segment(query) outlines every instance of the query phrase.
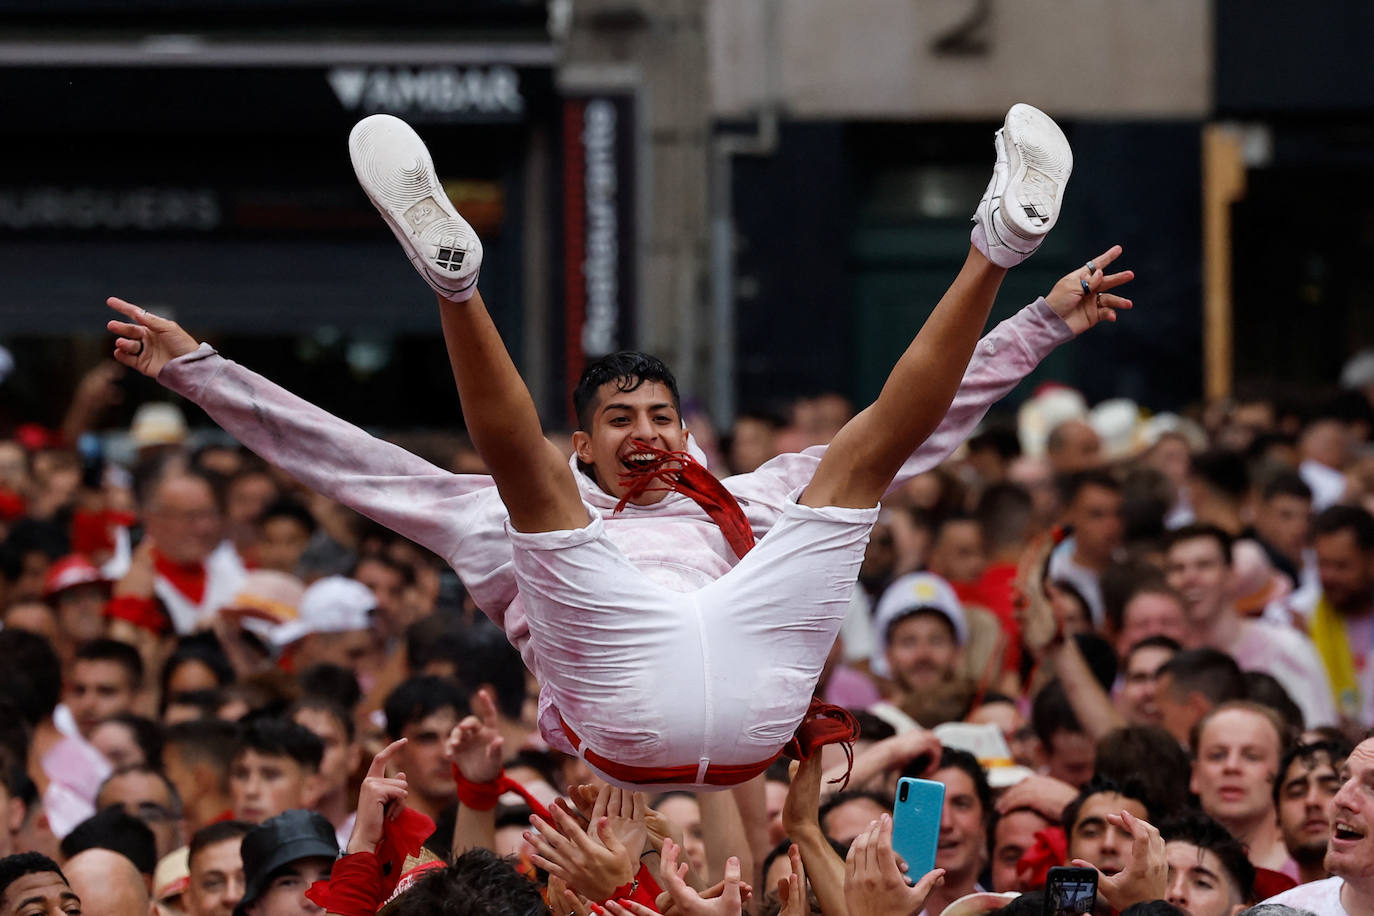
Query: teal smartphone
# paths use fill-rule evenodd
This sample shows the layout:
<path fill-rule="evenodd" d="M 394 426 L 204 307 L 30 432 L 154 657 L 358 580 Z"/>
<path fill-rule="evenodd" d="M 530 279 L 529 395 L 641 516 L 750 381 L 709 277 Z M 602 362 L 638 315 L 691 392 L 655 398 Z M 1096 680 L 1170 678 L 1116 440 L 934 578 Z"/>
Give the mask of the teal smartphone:
<path fill-rule="evenodd" d="M 944 784 L 936 781 L 905 777 L 898 782 L 893 814 L 893 848 L 909 866 L 907 874 L 909 880 L 915 882 L 934 868 L 945 792 Z"/>

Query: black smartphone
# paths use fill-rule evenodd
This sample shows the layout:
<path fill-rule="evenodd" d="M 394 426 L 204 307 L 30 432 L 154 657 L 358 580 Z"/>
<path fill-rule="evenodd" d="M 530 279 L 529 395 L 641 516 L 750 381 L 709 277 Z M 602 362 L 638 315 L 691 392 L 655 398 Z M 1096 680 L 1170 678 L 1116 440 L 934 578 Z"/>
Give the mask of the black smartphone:
<path fill-rule="evenodd" d="M 1097 897 L 1098 873 L 1093 868 L 1061 867 L 1050 868 L 1044 894 L 1043 916 L 1075 916 L 1092 912 Z"/>

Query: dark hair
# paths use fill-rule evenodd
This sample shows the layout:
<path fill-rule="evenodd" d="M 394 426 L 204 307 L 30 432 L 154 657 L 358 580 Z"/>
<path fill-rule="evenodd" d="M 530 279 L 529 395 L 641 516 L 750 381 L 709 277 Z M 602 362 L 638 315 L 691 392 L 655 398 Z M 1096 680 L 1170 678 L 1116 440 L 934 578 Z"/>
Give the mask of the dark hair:
<path fill-rule="evenodd" d="M 1339 771 L 1343 763 L 1352 751 L 1352 746 L 1344 740 L 1321 740 L 1308 743 L 1295 743 L 1288 746 L 1281 755 L 1276 777 L 1273 783 L 1273 800 L 1277 806 L 1288 770 L 1294 762 L 1300 759 L 1310 768 L 1316 765 L 1318 755 L 1325 754 L 1334 770 Z"/>
<path fill-rule="evenodd" d="M 1063 506 L 1069 506 L 1086 487 L 1095 486 L 1118 494 L 1122 493 L 1122 485 L 1112 473 L 1103 469 L 1088 469 L 1061 476 L 1056 482 Z"/>
<path fill-rule="evenodd" d="M 1097 741 L 1095 757 L 1095 774 L 1118 784 L 1138 786 L 1143 796 L 1142 800 L 1154 818 L 1166 817 L 1188 805 L 1190 800 L 1188 788 L 1191 760 L 1176 739 L 1161 727 L 1153 725 L 1131 725 L 1113 729 Z"/>
<path fill-rule="evenodd" d="M 99 724 L 109 723 L 122 725 L 130 730 L 135 743 L 143 754 L 145 762 L 148 766 L 159 769 L 162 767 L 162 755 L 164 744 L 164 728 L 162 724 L 151 719 L 132 713 L 125 712 L 114 715 L 102 720 Z"/>
<path fill-rule="evenodd" d="M 130 764 L 114 770 L 101 783 L 96 796 L 97 804 L 108 783 L 119 777 L 133 774 L 155 776 L 167 790 L 170 810 L 178 817 L 182 816 L 183 803 L 175 785 L 161 770 L 145 764 Z M 131 811 L 126 813 L 137 815 Z"/>
<path fill-rule="evenodd" d="M 40 552 L 51 562 L 70 553 L 68 538 L 62 526 L 53 522 L 21 517 L 11 528 L 8 535 L 0 546 L 0 577 L 13 584 L 23 572 L 24 559 L 29 553 Z"/>
<path fill-rule="evenodd" d="M 219 687 L 223 688 L 235 680 L 234 671 L 217 639 L 211 633 L 183 636 L 178 639 L 176 648 L 163 664 L 159 678 L 160 692 L 164 707 L 169 696 L 169 684 L 177 668 L 186 663 L 198 662 L 206 666 L 212 673 Z"/>
<path fill-rule="evenodd" d="M 108 849 L 126 856 L 142 874 L 152 876 L 157 863 L 156 840 L 150 828 L 136 817 L 118 808 L 111 807 L 101 811 L 81 822 L 61 841 L 60 849 L 64 858 L 68 859 L 87 849 L 98 848 Z"/>
<path fill-rule="evenodd" d="M 1180 543 L 1198 539 L 1210 539 L 1216 542 L 1221 552 L 1224 563 L 1229 567 L 1232 563 L 1232 549 L 1233 537 L 1223 529 L 1216 525 L 1204 523 L 1193 523 L 1171 531 L 1165 538 L 1164 546 L 1166 553 Z"/>
<path fill-rule="evenodd" d="M 398 739 L 406 726 L 419 721 L 443 709 L 452 708 L 459 720 L 469 713 L 469 696 L 456 682 L 446 678 L 431 676 L 419 676 L 409 678 L 396 687 L 387 697 L 384 704 L 387 734 L 393 740 Z"/>
<path fill-rule="evenodd" d="M 306 507 L 299 501 L 290 497 L 280 497 L 268 505 L 257 519 L 257 523 L 260 527 L 270 520 L 276 518 L 286 518 L 297 522 L 310 535 L 314 533 L 317 527 L 317 523 L 314 517 Z"/>
<path fill-rule="evenodd" d="M 1247 694 L 1247 687 L 1243 673 L 1230 655 L 1213 648 L 1197 648 L 1180 651 L 1159 669 L 1158 674 L 1171 676 L 1175 696 L 1185 698 L 1193 692 L 1199 693 L 1215 704 L 1244 698 Z"/>
<path fill-rule="evenodd" d="M 20 878 L 30 874 L 49 872 L 56 874 L 64 884 L 70 885 L 57 863 L 41 853 L 29 851 L 10 855 L 0 858 L 0 901 L 3 901 L 10 885 Z"/>
<path fill-rule="evenodd" d="M 1124 609 L 1131 599 L 1144 590 L 1153 590 L 1157 587 L 1167 588 L 1163 573 L 1153 564 L 1137 559 L 1110 564 L 1100 575 L 1099 582 L 1105 619 L 1114 631 L 1120 631 L 1124 622 Z"/>
<path fill-rule="evenodd" d="M 459 856 L 452 864 L 425 875 L 385 907 L 386 916 L 543 916 L 548 916 L 549 910 L 536 884 L 517 872 L 512 863 L 483 848 L 474 848 Z"/>
<path fill-rule="evenodd" d="M 418 673 L 427 665 L 436 662 L 452 664 L 456 681 L 469 697 L 481 686 L 490 685 L 494 693 L 496 705 L 504 716 L 513 719 L 520 717 L 526 696 L 525 669 L 519 654 L 503 631 L 482 617 L 468 625 L 457 614 L 437 613 L 414 622 L 405 631 L 407 655 L 412 671 Z"/>
<path fill-rule="evenodd" d="M 1333 505 L 1319 513 L 1312 522 L 1311 536 L 1313 540 L 1320 536 L 1327 536 L 1348 529 L 1352 532 L 1359 547 L 1363 550 L 1374 550 L 1374 516 L 1361 507 L 1344 505 Z"/>
<path fill-rule="evenodd" d="M 1301 732 L 1305 725 L 1303 712 L 1280 682 L 1268 672 L 1253 670 L 1242 672 L 1246 685 L 1246 698 L 1273 710 L 1281 717 L 1292 733 Z"/>
<path fill-rule="evenodd" d="M 412 586 L 416 580 L 413 568 L 392 558 L 387 554 L 374 550 L 361 554 L 346 574 L 348 578 L 356 578 L 357 571 L 364 565 L 370 563 L 382 566 L 394 572 L 400 577 L 403 586 Z M 384 535 L 391 535 L 389 530 L 381 528 L 380 533 Z"/>
<path fill-rule="evenodd" d="M 1298 472 L 1291 470 L 1284 470 L 1274 475 L 1265 485 L 1262 491 L 1262 499 L 1266 502 L 1279 495 L 1285 495 L 1301 499 L 1310 502 L 1312 498 L 1312 493 L 1310 488 Z"/>
<path fill-rule="evenodd" d="M 250 750 L 265 756 L 288 757 L 307 770 L 318 771 L 323 755 L 323 743 L 312 731 L 290 720 L 271 717 L 261 717 L 248 720 L 243 727 L 233 752 L 229 758 L 231 763 Z"/>
<path fill-rule="evenodd" d="M 1200 811 L 1194 810 L 1167 821 L 1160 826 L 1161 837 L 1167 842 L 1181 841 L 1209 851 L 1216 855 L 1239 889 L 1242 901 L 1250 901 L 1254 889 L 1255 867 L 1249 860 L 1244 846 L 1227 829 L 1210 817 Z"/>
<path fill-rule="evenodd" d="M 1031 727 L 1048 752 L 1052 747 L 1051 738 L 1059 732 L 1081 733 L 1085 732 L 1068 698 L 1062 683 L 1056 679 L 1043 686 L 1035 695 L 1032 701 L 1031 716 Z"/>
<path fill-rule="evenodd" d="M 793 842 L 792 838 L 784 838 L 768 852 L 763 861 L 761 873 L 765 877 L 775 861 L 779 858 L 786 857 Z M 847 856 L 848 846 L 827 836 L 824 839 L 842 860 Z M 765 898 L 770 890 L 776 894 L 776 888 L 767 888 L 764 893 Z"/>
<path fill-rule="evenodd" d="M 859 740 L 878 741 L 894 736 L 896 732 L 895 726 L 878 716 L 865 710 L 860 710 L 853 713 L 855 719 L 859 725 Z"/>
<path fill-rule="evenodd" d="M 199 829 L 191 836 L 188 847 L 188 866 L 203 849 L 227 840 L 240 839 L 258 826 L 250 822 L 238 820 L 216 821 Z"/>
<path fill-rule="evenodd" d="M 298 675 L 298 682 L 304 698 L 319 696 L 326 698 L 350 711 L 355 710 L 362 697 L 361 689 L 354 671 L 338 665 L 321 662 L 308 667 Z"/>
<path fill-rule="evenodd" d="M 222 782 L 237 745 L 238 727 L 233 723 L 217 719 L 208 718 L 177 723 L 166 728 L 164 750 L 175 748 L 187 764 L 207 764 L 220 773 Z"/>
<path fill-rule="evenodd" d="M 138 650 L 126 643 L 108 638 L 98 638 L 89 641 L 77 649 L 74 655 L 75 661 L 103 661 L 112 662 L 124 668 L 129 677 L 132 688 L 136 690 L 142 686 L 144 671 L 143 663 Z"/>
<path fill-rule="evenodd" d="M 1121 783 L 1109 778 L 1094 774 L 1093 778 L 1080 789 L 1078 796 L 1065 807 L 1061 818 L 1062 826 L 1071 838 L 1074 825 L 1078 821 L 1082 806 L 1092 797 L 1099 794 L 1115 794 L 1138 801 L 1146 808 L 1147 819 L 1151 819 L 1151 811 L 1149 801 L 1143 788 L 1138 782 L 1131 781 Z"/>
<path fill-rule="evenodd" d="M 985 829 L 990 823 L 994 809 L 992 791 L 988 783 L 986 773 L 973 754 L 956 748 L 944 747 L 936 770 L 954 768 L 965 772 L 971 779 L 981 807 L 981 821 Z M 920 776 L 921 774 L 913 772 L 904 772 L 903 776 Z"/>
<path fill-rule="evenodd" d="M 681 413 L 680 397 L 676 380 L 666 365 L 658 358 L 636 351 L 620 351 L 600 358 L 586 366 L 573 392 L 574 410 L 580 429 L 587 430 L 592 425 L 593 411 L 599 405 L 600 388 L 611 382 L 619 392 L 633 392 L 646 382 L 662 384 L 671 394 L 675 410 Z"/>
<path fill-rule="evenodd" d="M 1248 469 L 1244 458 L 1239 452 L 1223 449 L 1213 449 L 1193 457 L 1191 465 L 1191 474 L 1197 477 L 1208 486 L 1231 500 L 1241 500 L 1248 492 L 1250 484 Z"/>
<path fill-rule="evenodd" d="M 294 722 L 296 713 L 307 710 L 320 711 L 330 716 L 340 725 L 344 732 L 346 740 L 350 743 L 355 739 L 356 725 L 350 712 L 338 703 L 324 696 L 311 695 L 304 697 L 291 705 L 287 710 L 286 717 Z"/>
<path fill-rule="evenodd" d="M 995 452 L 1000 459 L 1009 461 L 1022 455 L 1019 437 L 1014 426 L 1004 423 L 990 423 L 983 429 L 968 438 L 968 449 L 974 451 L 987 449 Z"/>
<path fill-rule="evenodd" d="M 1004 548 L 1024 544 L 1033 514 L 1032 500 L 1026 489 L 1014 483 L 997 483 L 989 486 L 984 490 L 976 506 L 975 515 L 981 525 L 986 547 L 991 554 Z"/>
<path fill-rule="evenodd" d="M 893 805 L 893 799 L 891 795 L 877 790 L 868 790 L 854 789 L 833 794 L 819 805 L 817 819 L 824 831 L 824 823 L 829 814 L 836 809 L 852 801 L 867 800 L 877 805 L 882 810 L 891 812 Z"/>
<path fill-rule="evenodd" d="M 36 726 L 51 714 L 59 702 L 62 686 L 61 664 L 51 645 L 44 637 L 20 629 L 8 628 L 0 631 L 0 694 L 13 699 L 20 713 L 31 728 Z"/>

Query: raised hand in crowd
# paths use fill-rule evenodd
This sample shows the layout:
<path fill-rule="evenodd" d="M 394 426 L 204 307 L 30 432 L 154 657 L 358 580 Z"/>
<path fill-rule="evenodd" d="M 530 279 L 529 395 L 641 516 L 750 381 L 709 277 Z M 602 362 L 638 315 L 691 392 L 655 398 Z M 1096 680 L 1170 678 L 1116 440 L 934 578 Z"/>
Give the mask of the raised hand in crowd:
<path fill-rule="evenodd" d="M 647 831 L 644 825 L 644 803 L 642 795 L 607 786 L 598 795 L 592 818 L 586 827 L 561 805 L 556 805 L 549 811 L 557 824 L 551 824 L 536 815 L 530 818 L 535 829 L 523 835 L 535 850 L 534 862 L 551 874 L 559 876 L 571 887 L 592 901 L 611 899 L 617 890 L 632 883 L 639 866 L 639 858 L 647 841 Z"/>
<path fill-rule="evenodd" d="M 444 757 L 453 764 L 464 778 L 473 783 L 486 783 L 498 778 L 502 771 L 504 741 L 497 726 L 498 716 L 491 693 L 486 687 L 476 692 L 471 699 L 471 713 L 454 726 L 445 742 Z M 473 848 L 495 849 L 495 808 L 481 810 L 460 803 L 454 826 L 452 852 L 455 857 Z"/>
<path fill-rule="evenodd" d="M 1130 309 L 1133 305 L 1132 300 L 1107 292 L 1133 280 L 1134 272 L 1129 270 L 1107 275 L 1105 269 L 1122 254 L 1121 246 L 1115 245 L 1089 262 L 1093 268 L 1081 267 L 1061 278 L 1045 297 L 1047 303 L 1065 322 L 1076 336 L 1104 321 L 1115 322 L 1119 310 Z"/>
<path fill-rule="evenodd" d="M 105 327 L 118 336 L 115 345 L 114 358 L 123 365 L 134 369 L 146 376 L 155 378 L 167 362 L 196 350 L 199 346 L 196 340 L 175 322 L 158 316 L 122 299 L 111 297 L 107 300 L 107 305 L 126 317 L 128 321 L 110 320 Z"/>
<path fill-rule="evenodd" d="M 928 775 L 938 768 L 942 747 L 938 738 L 931 732 L 922 728 L 915 728 L 876 742 L 855 756 L 847 788 L 853 789 L 870 788 L 874 780 L 881 781 L 919 760 L 925 761 L 920 775 Z M 841 765 L 825 772 L 820 789 L 825 795 L 838 791 L 844 775 L 845 767 Z M 879 790 L 890 791 L 890 786 L 880 785 Z"/>
<path fill-rule="evenodd" d="M 1097 870 L 1099 875 L 1099 895 L 1117 912 L 1135 903 L 1165 898 L 1168 889 L 1165 845 L 1158 828 L 1124 810 L 1117 814 L 1107 814 L 1107 820 L 1114 826 L 1127 830 L 1133 836 L 1130 856 L 1125 869 L 1113 875 L 1106 875 L 1089 862 L 1076 858 L 1071 865 Z"/>
<path fill-rule="evenodd" d="M 592 902 L 570 888 L 564 880 L 555 875 L 550 874 L 548 878 L 546 899 L 551 912 L 557 916 L 593 916 Z M 563 908 L 567 906 L 566 915 Z"/>
<path fill-rule="evenodd" d="M 706 893 L 699 893 L 685 883 L 687 864 L 676 861 L 682 848 L 668 839 L 663 848 L 658 879 L 665 892 L 656 903 L 662 913 L 674 916 L 740 916 L 749 886 L 741 880 L 740 860 L 733 856 L 726 860 L 723 880 L 717 893 L 715 888 Z M 604 908 L 614 916 L 657 916 L 654 910 L 634 901 L 608 900 Z"/>
<path fill-rule="evenodd" d="M 867 831 L 859 834 L 852 843 L 846 861 L 844 889 L 849 916 L 913 916 L 922 910 L 931 891 L 943 882 L 944 870 L 937 868 L 928 873 L 913 885 L 908 884 L 897 855 L 891 845 L 892 823 L 890 815 L 883 814 Z"/>
<path fill-rule="evenodd" d="M 780 916 L 809 916 L 810 910 L 806 872 L 800 853 L 798 845 L 794 843 L 789 847 L 787 855 L 791 871 L 787 876 L 779 879 L 777 889 L 781 905 Z"/>
<path fill-rule="evenodd" d="M 1038 813 L 1055 825 L 1061 821 L 1066 806 L 1078 797 L 1078 789 L 1054 777 L 1033 774 L 1003 791 L 996 801 L 995 807 L 1000 815 L 1014 810 L 1028 808 Z"/>
<path fill-rule="evenodd" d="M 374 851 L 382 838 L 384 824 L 387 819 L 393 819 L 403 810 L 407 791 L 407 780 L 403 771 L 390 778 L 386 774 L 386 767 L 394 755 L 407 743 L 407 739 L 401 738 L 382 749 L 374 758 L 361 785 L 356 820 L 345 851 L 348 854 Z"/>
<path fill-rule="evenodd" d="M 819 808 L 822 784 L 821 755 L 815 754 L 811 758 L 792 764 L 791 779 L 781 815 L 785 835 L 792 839 L 810 877 L 810 882 L 825 916 L 845 916 L 845 864 L 830 844 L 819 823 Z"/>

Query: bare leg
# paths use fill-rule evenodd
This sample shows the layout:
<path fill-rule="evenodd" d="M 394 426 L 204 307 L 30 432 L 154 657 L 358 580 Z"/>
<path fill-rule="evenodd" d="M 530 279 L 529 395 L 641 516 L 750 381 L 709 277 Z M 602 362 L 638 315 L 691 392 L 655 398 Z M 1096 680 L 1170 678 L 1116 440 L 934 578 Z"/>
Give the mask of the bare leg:
<path fill-rule="evenodd" d="M 993 304 L 1006 270 L 993 264 L 972 247 L 965 264 L 920 331 L 894 367 L 876 401 L 846 424 L 834 438 L 800 501 L 804 505 L 866 508 L 876 505 L 905 460 L 938 425 L 951 404 Z"/>
<path fill-rule="evenodd" d="M 567 459 L 545 438 L 534 403 L 478 293 L 465 302 L 453 302 L 439 296 L 442 327 L 467 428 L 477 451 L 489 468 L 515 529 L 524 533 L 581 528 L 589 519 Z"/>

